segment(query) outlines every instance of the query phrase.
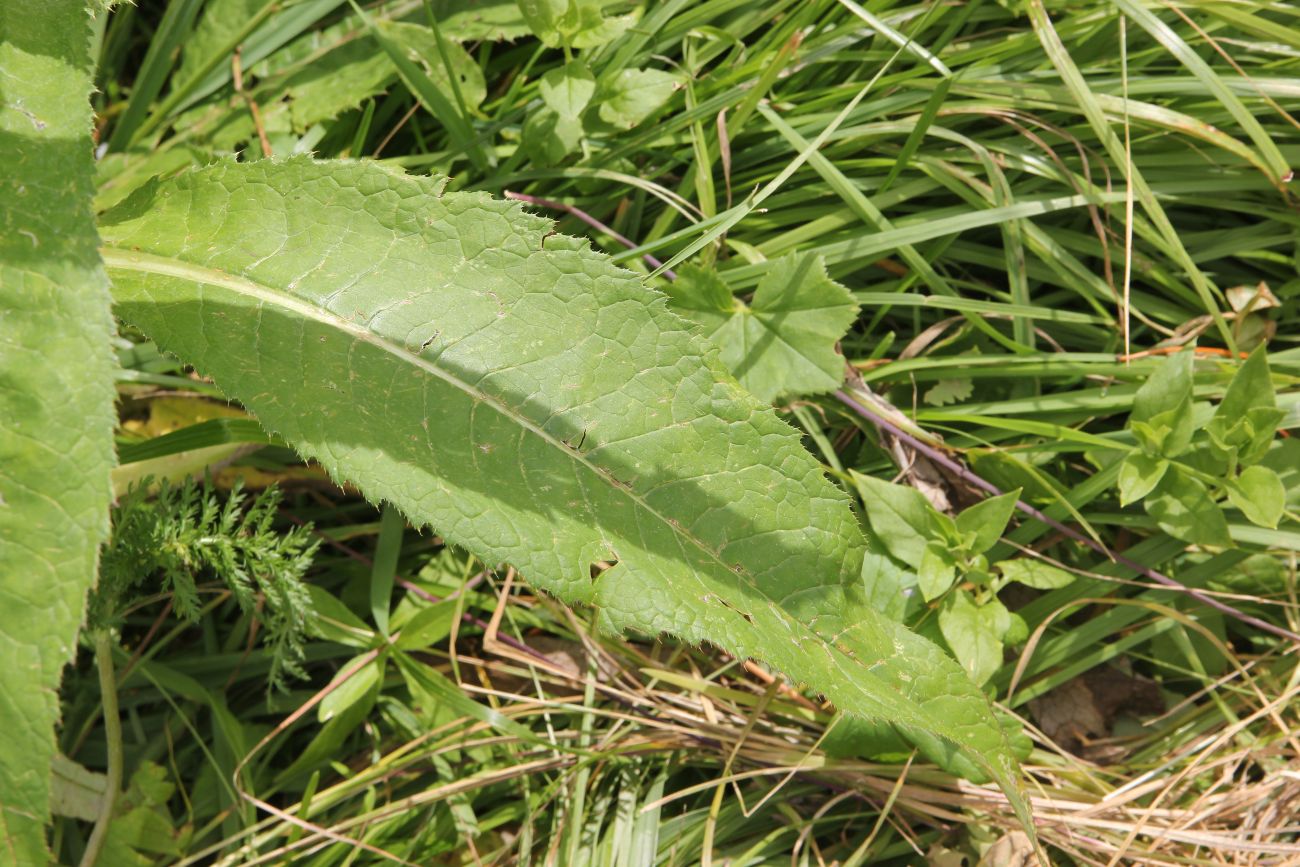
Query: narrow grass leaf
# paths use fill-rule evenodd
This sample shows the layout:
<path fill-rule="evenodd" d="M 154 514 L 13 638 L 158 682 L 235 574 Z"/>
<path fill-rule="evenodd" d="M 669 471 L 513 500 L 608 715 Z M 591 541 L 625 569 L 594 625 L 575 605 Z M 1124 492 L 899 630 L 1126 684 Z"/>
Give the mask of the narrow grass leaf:
<path fill-rule="evenodd" d="M 391 26 L 388 33 L 382 28 L 352 0 L 350 0 L 356 13 L 360 16 L 369 29 L 371 35 L 397 68 L 401 77 L 424 107 L 441 123 L 445 126 L 458 151 L 464 153 L 477 170 L 486 172 L 489 166 L 488 158 L 470 123 L 453 102 L 419 65 L 408 57 L 407 48 L 391 38 Z M 456 75 L 453 70 L 449 75 Z"/>
<path fill-rule="evenodd" d="M 1142 4 L 1133 0 L 1115 0 L 1115 5 L 1160 43 L 1201 82 L 1220 101 L 1251 139 L 1271 169 L 1273 182 L 1277 183 L 1290 174 L 1290 165 L 1253 113 L 1225 83 L 1203 58 L 1170 27 Z"/>
<path fill-rule="evenodd" d="M 1217 289 L 1191 258 L 1177 231 L 1156 198 L 1142 173 L 1129 160 L 1123 144 L 1111 126 L 1101 105 L 1061 41 L 1040 0 L 1031 0 L 1029 7 L 1030 19 L 1046 52 L 1111 158 L 1118 165 L 1125 167 L 1125 172 L 1149 219 L 1158 229 L 1174 258 L 1186 271 L 1203 305 L 1229 349 L 1235 349 L 1235 340 L 1216 299 Z"/>

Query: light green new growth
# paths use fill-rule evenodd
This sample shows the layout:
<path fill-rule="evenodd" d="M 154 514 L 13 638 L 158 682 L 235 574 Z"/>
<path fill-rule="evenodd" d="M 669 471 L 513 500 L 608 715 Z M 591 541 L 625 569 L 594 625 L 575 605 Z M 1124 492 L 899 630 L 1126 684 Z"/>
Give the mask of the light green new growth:
<path fill-rule="evenodd" d="M 73 656 L 86 593 L 94 579 L 99 546 L 107 536 L 114 416 L 109 299 L 90 209 L 93 193 L 90 94 L 89 19 L 83 3 L 46 2 L 37 10 L 21 0 L 0 0 L 0 151 L 4 156 L 0 177 L 0 601 L 0 658 L 5 666 L 0 705 L 0 864 L 41 865 L 49 860 L 44 840 L 61 671 Z"/>
<path fill-rule="evenodd" d="M 762 401 L 769 402 L 782 395 L 812 394 L 834 390 L 843 382 L 844 360 L 835 347 L 856 319 L 859 307 L 849 290 L 829 278 L 820 254 L 795 254 L 778 259 L 760 281 L 749 304 L 735 297 L 716 272 L 686 266 L 668 290 L 673 307 L 700 324 L 720 350 L 721 358 L 737 379 Z"/>
<path fill-rule="evenodd" d="M 934 753 L 944 737 L 986 768 L 1019 806 L 1014 763 L 985 698 L 940 649 L 874 612 L 863 599 L 858 577 L 864 544 L 846 495 L 830 483 L 789 426 L 737 385 L 691 326 L 667 308 L 666 299 L 577 240 L 551 233 L 551 223 L 483 194 L 443 193 L 443 180 L 407 176 L 373 164 L 296 161 L 219 164 L 144 188 L 106 215 L 101 226 L 119 314 L 212 378 L 271 429 L 340 478 L 354 481 L 372 500 L 385 500 L 490 563 L 511 562 L 532 583 L 568 602 L 595 606 L 604 626 L 713 643 L 742 658 L 756 657 L 822 692 L 848 712 L 906 725 Z M 597 560 L 617 564 L 592 576 Z"/>

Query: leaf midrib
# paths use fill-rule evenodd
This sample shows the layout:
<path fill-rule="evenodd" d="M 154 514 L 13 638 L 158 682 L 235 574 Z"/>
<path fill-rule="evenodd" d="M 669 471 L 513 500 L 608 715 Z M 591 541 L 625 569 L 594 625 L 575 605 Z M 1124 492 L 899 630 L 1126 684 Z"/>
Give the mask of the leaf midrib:
<path fill-rule="evenodd" d="M 741 575 L 750 587 L 771 603 L 773 613 L 784 622 L 822 644 L 855 667 L 871 671 L 810 627 L 782 610 L 778 601 L 759 587 L 749 569 L 742 565 L 739 573 L 723 561 L 720 556 L 701 540 L 664 516 L 635 491 L 617 482 L 609 471 L 592 462 L 493 396 L 480 390 L 430 361 L 412 353 L 404 347 L 358 324 L 293 295 L 242 276 L 179 259 L 105 245 L 100 249 L 106 268 L 156 274 L 215 286 L 286 309 L 375 346 L 414 365 L 487 405 L 547 443 L 570 460 L 591 471 L 635 505 L 651 515 L 677 537 L 701 551 L 727 575 Z M 871 680 L 880 688 L 914 710 L 898 714 L 913 717 L 910 724 L 934 726 L 934 722 L 922 707 L 887 681 L 872 674 Z M 875 688 L 864 690 L 877 701 L 886 701 Z M 960 744 L 954 733 L 945 736 Z"/>
<path fill-rule="evenodd" d="M 728 574 L 738 573 L 702 540 L 657 510 L 632 488 L 621 483 L 607 470 L 573 449 L 497 398 L 466 382 L 443 368 L 368 328 L 291 294 L 239 275 L 175 258 L 106 246 L 100 250 L 106 267 L 175 277 L 203 284 L 215 285 L 283 308 L 371 344 L 399 358 L 457 388 L 473 399 L 481 401 L 541 439 L 567 458 L 591 471 L 606 482 L 609 489 L 616 491 L 653 516 L 675 535 L 691 543 Z M 741 572 L 753 588 L 775 603 L 773 599 L 759 588 L 748 568 L 741 566 Z"/>
<path fill-rule="evenodd" d="M 727 571 L 733 571 L 700 540 L 672 523 L 634 491 L 618 482 L 609 471 L 594 463 L 494 396 L 468 383 L 438 365 L 362 325 L 340 316 L 320 306 L 243 276 L 173 258 L 105 246 L 100 250 L 106 267 L 175 277 L 204 284 L 215 285 L 283 308 L 371 344 L 457 388 L 473 399 L 487 404 L 502 415 L 529 431 L 572 461 L 585 467 L 606 481 L 609 487 L 643 508 L 676 534 L 692 542 Z"/>

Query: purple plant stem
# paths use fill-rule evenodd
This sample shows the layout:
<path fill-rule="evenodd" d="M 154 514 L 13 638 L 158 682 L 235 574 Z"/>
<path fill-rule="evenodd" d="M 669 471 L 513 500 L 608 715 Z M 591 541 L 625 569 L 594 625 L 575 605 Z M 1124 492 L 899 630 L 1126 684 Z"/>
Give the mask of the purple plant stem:
<path fill-rule="evenodd" d="M 607 234 L 630 249 L 634 249 L 638 246 L 630 239 L 617 232 L 610 227 L 575 206 L 508 190 L 504 192 L 505 197 L 541 207 L 566 212 L 599 231 Z M 662 268 L 662 262 L 647 252 L 643 258 L 653 269 Z M 664 270 L 663 275 L 671 280 L 675 280 L 677 275 L 672 270 Z"/>
<path fill-rule="evenodd" d="M 1300 635 L 1252 616 L 1120 554 L 1112 552 L 1095 540 L 1047 515 L 1024 501 L 1016 500 L 1017 509 L 1049 526 L 1071 539 L 1152 581 L 1186 594 L 1205 605 L 1242 622 L 1300 645 Z M 921 441 L 887 419 L 876 413 L 843 390 L 837 390 L 834 394 L 837 399 L 868 421 L 899 439 L 940 466 L 974 486 L 994 496 L 1001 495 L 1002 491 L 940 450 Z"/>

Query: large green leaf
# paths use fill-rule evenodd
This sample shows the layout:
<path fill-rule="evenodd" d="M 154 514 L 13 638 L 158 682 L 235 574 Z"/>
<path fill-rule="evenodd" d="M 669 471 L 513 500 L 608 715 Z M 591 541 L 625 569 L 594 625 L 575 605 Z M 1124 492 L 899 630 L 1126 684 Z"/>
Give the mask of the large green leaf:
<path fill-rule="evenodd" d="M 86 593 L 94 579 L 99 546 L 107 535 L 114 420 L 109 302 L 90 206 L 93 189 L 90 94 L 89 18 L 82 3 L 45 3 L 36 11 L 20 0 L 0 0 L 0 88 L 0 153 L 5 154 L 0 175 L 0 594 L 4 610 L 0 618 L 0 731 L 0 863 L 30 865 L 47 861 L 44 839 L 61 670 L 74 654 Z"/>
<path fill-rule="evenodd" d="M 859 576 L 864 544 L 846 495 L 828 481 L 792 429 L 738 386 L 691 326 L 667 309 L 666 300 L 577 240 L 551 233 L 551 223 L 481 194 L 443 193 L 443 182 L 364 164 L 299 161 L 224 163 L 143 188 L 103 218 L 102 230 L 119 313 L 213 379 L 301 452 L 490 563 L 512 562 L 529 581 L 568 602 L 594 605 L 605 626 L 716 644 L 741 657 L 756 657 L 823 692 L 848 712 L 905 725 L 936 753 L 942 736 L 984 766 L 1018 803 L 1014 762 L 984 697 L 940 649 L 876 613 L 864 601 Z M 595 561 L 617 563 L 593 578 Z"/>

